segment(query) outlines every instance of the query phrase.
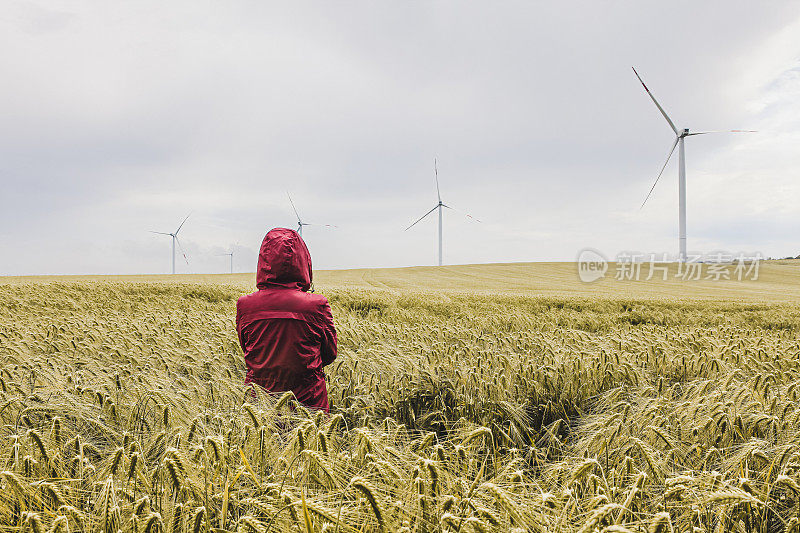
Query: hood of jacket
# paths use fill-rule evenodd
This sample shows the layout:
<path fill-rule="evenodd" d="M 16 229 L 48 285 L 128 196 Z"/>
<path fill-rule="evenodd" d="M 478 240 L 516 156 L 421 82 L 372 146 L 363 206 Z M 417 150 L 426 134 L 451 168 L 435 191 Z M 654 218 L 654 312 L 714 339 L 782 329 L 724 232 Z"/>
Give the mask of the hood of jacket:
<path fill-rule="evenodd" d="M 259 254 L 256 276 L 256 284 L 258 289 L 265 289 L 277 286 L 307 291 L 311 288 L 312 278 L 312 266 L 310 254 L 306 245 L 298 233 L 294 230 L 283 228 L 276 228 L 269 231 L 262 242 Z"/>

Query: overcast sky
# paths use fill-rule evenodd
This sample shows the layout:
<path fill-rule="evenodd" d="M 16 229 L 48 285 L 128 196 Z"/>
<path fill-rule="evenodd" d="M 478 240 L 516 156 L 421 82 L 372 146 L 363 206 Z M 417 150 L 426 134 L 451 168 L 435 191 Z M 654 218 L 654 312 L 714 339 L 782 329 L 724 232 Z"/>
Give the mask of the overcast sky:
<path fill-rule="evenodd" d="M 574 260 L 583 247 L 597 248 L 611 257 L 624 250 L 677 253 L 677 160 L 672 161 L 644 209 L 639 208 L 669 150 L 674 135 L 630 70 L 634 65 L 678 127 L 696 130 L 751 129 L 759 133 L 698 136 L 687 139 L 688 247 L 696 251 L 756 251 L 773 256 L 800 255 L 800 2 L 711 2 L 357 2 L 89 1 L 35 2 L 9 0 L 0 10 L 0 274 L 93 273 L 162 273 L 170 270 L 170 239 L 147 231 L 173 231 L 187 214 L 193 213 L 179 235 L 189 261 L 178 261 L 178 272 L 225 272 L 230 264 L 221 253 L 234 249 L 236 271 L 254 271 L 259 242 L 270 227 L 297 227 L 285 191 L 290 190 L 303 219 L 338 227 L 308 226 L 304 232 L 317 269 L 435 264 L 437 247 L 435 215 L 404 233 L 403 229 L 437 203 L 432 164 L 437 157 L 443 201 L 482 220 L 476 223 L 455 210 L 444 212 L 445 263 Z"/>

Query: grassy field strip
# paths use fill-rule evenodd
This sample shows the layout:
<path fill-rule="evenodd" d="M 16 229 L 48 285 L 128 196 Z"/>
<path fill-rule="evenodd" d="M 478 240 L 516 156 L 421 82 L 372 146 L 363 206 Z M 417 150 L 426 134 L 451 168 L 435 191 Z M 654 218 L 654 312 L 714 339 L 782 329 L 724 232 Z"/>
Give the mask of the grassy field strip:
<path fill-rule="evenodd" d="M 576 263 L 522 263 L 374 269 L 324 270 L 314 272 L 316 289 L 341 288 L 418 291 L 473 292 L 489 295 L 495 293 L 507 294 L 641 299 L 688 299 L 763 302 L 800 302 L 800 260 L 765 261 L 759 266 L 759 280 L 712 280 L 684 281 L 677 277 L 677 264 L 671 264 L 667 281 L 656 278 L 649 281 L 620 281 L 613 279 L 618 266 L 611 262 L 605 279 L 586 284 L 578 279 Z M 217 284 L 240 286 L 243 291 L 253 290 L 254 274 L 209 274 L 122 276 L 40 276 L 0 277 L 0 284 L 40 283 L 55 281 L 86 281 L 155 282 Z"/>

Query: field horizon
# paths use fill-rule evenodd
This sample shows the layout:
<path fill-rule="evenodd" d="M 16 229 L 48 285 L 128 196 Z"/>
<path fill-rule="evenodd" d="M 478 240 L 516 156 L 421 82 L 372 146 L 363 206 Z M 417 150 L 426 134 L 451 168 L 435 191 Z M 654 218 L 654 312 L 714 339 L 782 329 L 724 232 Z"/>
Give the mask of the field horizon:
<path fill-rule="evenodd" d="M 400 291 L 429 291 L 516 294 L 528 296 L 589 297 L 619 299 L 721 300 L 731 302 L 800 302 L 800 260 L 785 259 L 761 261 L 757 280 L 714 279 L 684 280 L 678 276 L 678 263 L 670 263 L 667 278 L 646 280 L 646 269 L 642 270 L 641 280 L 614 280 L 617 264 L 612 262 L 604 279 L 588 283 L 580 281 L 576 262 L 529 262 L 375 268 L 314 270 L 315 291 L 321 292 L 333 288 L 343 288 Z M 206 283 L 240 286 L 244 289 L 255 290 L 255 272 L 228 274 L 150 274 L 128 275 L 40 275 L 0 276 L 0 284 L 96 281 L 149 283 Z"/>

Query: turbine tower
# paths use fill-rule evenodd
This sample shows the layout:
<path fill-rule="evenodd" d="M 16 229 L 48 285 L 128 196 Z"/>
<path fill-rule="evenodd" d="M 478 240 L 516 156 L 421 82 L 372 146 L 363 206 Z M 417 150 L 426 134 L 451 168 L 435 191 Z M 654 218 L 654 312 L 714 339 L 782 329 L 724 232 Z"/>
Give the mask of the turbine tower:
<path fill-rule="evenodd" d="M 176 242 L 181 252 L 188 265 L 188 260 L 184 251 L 180 243 L 178 238 L 178 234 L 181 229 L 191 214 L 191 212 L 183 221 L 175 231 L 171 233 L 164 232 L 150 231 L 152 233 L 170 236 L 172 239 L 172 274 L 176 274 L 175 263 L 175 254 Z"/>
<path fill-rule="evenodd" d="M 303 222 L 288 191 L 287 190 L 287 195 L 289 199 L 290 203 L 297 218 L 298 227 L 297 232 L 302 238 L 302 232 L 304 226 L 310 226 L 314 225 L 315 226 L 336 227 L 335 225 L 327 224 L 318 224 Z"/>
<path fill-rule="evenodd" d="M 403 231 L 407 231 L 425 218 L 434 211 L 438 209 L 438 265 L 442 267 L 443 261 L 443 250 L 442 227 L 442 208 L 455 209 L 454 208 L 442 202 L 438 180 L 438 164 L 436 158 L 434 162 L 435 172 L 435 178 L 438 203 L 430 210 Z M 462 213 L 467 217 L 479 222 L 479 220 L 466 213 Z"/>
<path fill-rule="evenodd" d="M 230 272 L 232 275 L 233 271 L 233 259 L 234 251 L 232 250 L 233 251 L 227 253 L 217 254 L 219 256 L 230 256 Z"/>
<path fill-rule="evenodd" d="M 632 67 L 636 76 L 653 102 L 665 119 L 676 136 L 667 158 L 640 209 L 644 207 L 665 169 L 676 147 L 679 147 L 679 227 L 679 262 L 685 262 L 687 257 L 686 206 L 686 177 L 684 141 L 686 137 L 711 133 L 724 133 L 729 132 L 740 133 L 755 132 L 751 130 L 735 130 L 690 132 L 688 128 L 678 130 L 673 122 L 649 90 L 636 70 Z"/>

